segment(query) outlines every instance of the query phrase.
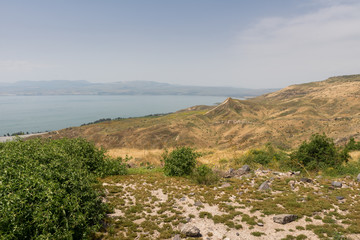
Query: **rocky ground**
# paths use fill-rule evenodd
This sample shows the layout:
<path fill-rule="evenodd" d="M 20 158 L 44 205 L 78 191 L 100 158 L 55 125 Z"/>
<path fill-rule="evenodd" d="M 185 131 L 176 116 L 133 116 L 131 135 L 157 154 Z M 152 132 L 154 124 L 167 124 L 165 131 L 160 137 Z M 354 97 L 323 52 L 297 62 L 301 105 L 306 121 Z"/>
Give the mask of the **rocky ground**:
<path fill-rule="evenodd" d="M 305 177 L 296 172 L 285 173 L 268 170 L 251 170 L 246 167 L 236 170 L 229 170 L 217 184 L 209 186 L 196 184 L 189 179 L 177 177 L 167 177 L 159 170 L 146 171 L 139 169 L 132 169 L 130 175 L 109 177 L 102 180 L 107 193 L 105 200 L 115 208 L 110 215 L 104 231 L 98 234 L 100 238 L 109 239 L 235 239 L 360 239 L 360 184 L 356 179 L 349 177 L 338 179 L 330 179 L 319 176 L 315 177 Z"/>

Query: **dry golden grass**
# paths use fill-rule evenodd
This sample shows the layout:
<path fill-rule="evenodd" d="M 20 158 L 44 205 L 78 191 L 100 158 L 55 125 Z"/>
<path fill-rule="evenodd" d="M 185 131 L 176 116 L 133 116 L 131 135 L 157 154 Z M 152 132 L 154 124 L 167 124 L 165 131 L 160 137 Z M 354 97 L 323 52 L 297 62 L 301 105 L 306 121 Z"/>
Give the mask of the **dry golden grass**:
<path fill-rule="evenodd" d="M 360 158 L 360 151 L 354 151 L 349 153 L 351 157 L 350 161 L 358 161 Z"/>
<path fill-rule="evenodd" d="M 147 163 L 153 165 L 161 165 L 161 156 L 165 150 L 161 149 L 146 149 L 124 148 L 115 148 L 107 151 L 107 155 L 114 158 L 120 157 L 124 158 L 127 156 L 133 158 L 129 161 L 138 165 Z M 225 165 L 230 162 L 231 159 L 237 158 L 244 153 L 244 151 L 232 148 L 220 150 L 216 149 L 203 148 L 201 149 L 196 149 L 196 151 L 202 153 L 202 156 L 198 160 L 199 162 L 215 166 L 221 166 Z M 168 148 L 169 151 L 173 150 L 172 148 Z"/>
<path fill-rule="evenodd" d="M 164 151 L 165 150 L 157 149 L 144 149 L 124 148 L 114 148 L 116 149 L 111 149 L 107 151 L 107 155 L 108 155 L 114 158 L 120 157 L 124 158 L 127 156 L 133 158 L 129 161 L 138 165 L 142 163 L 148 163 L 152 165 L 160 165 L 161 156 Z"/>

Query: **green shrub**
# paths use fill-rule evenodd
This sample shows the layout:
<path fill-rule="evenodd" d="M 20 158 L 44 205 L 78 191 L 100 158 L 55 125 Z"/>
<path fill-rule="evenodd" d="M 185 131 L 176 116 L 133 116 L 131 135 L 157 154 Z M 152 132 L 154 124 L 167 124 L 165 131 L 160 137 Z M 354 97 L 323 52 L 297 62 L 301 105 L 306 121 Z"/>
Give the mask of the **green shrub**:
<path fill-rule="evenodd" d="M 314 134 L 311 138 L 309 142 L 305 141 L 301 144 L 299 148 L 291 154 L 291 159 L 294 164 L 298 164 L 303 166 L 310 170 L 316 170 L 323 169 L 327 167 L 333 167 L 340 166 L 342 163 L 347 161 L 349 157 L 347 150 L 345 149 L 341 151 L 337 149 L 332 139 L 327 137 L 326 135 Z"/>
<path fill-rule="evenodd" d="M 106 157 L 103 150 L 99 150 L 92 144 L 82 139 L 41 140 L 37 139 L 25 141 L 19 140 L 0 144 L 0 233 L 1 239 L 88 239 L 93 232 L 99 229 L 101 222 L 109 208 L 101 201 L 102 191 L 98 185 L 96 178 L 111 173 L 125 173 L 120 161 L 113 162 Z"/>
<path fill-rule="evenodd" d="M 252 149 L 250 150 L 240 158 L 239 159 L 235 159 L 235 164 L 237 165 L 246 164 L 253 165 L 257 165 L 259 164 L 265 166 L 270 166 L 276 168 L 285 166 L 282 163 L 286 161 L 288 159 L 288 155 L 284 152 L 280 150 L 276 149 L 270 144 L 266 144 L 263 148 L 259 149 Z"/>
<path fill-rule="evenodd" d="M 350 151 L 360 151 L 360 142 L 356 142 L 354 138 L 350 138 L 349 142 L 346 144 L 345 148 Z"/>
<path fill-rule="evenodd" d="M 187 147 L 178 147 L 170 153 L 167 152 L 169 151 L 165 151 L 162 157 L 162 161 L 164 164 L 164 171 L 165 175 L 170 176 L 179 176 L 190 175 L 195 167 L 196 165 L 196 160 L 198 156 L 199 158 L 199 154 L 194 151 L 194 149 Z"/>
<path fill-rule="evenodd" d="M 194 181 L 199 184 L 201 184 L 210 185 L 215 183 L 219 180 L 219 176 L 212 171 L 212 169 L 207 166 L 203 164 L 194 169 L 194 170 L 191 176 Z"/>

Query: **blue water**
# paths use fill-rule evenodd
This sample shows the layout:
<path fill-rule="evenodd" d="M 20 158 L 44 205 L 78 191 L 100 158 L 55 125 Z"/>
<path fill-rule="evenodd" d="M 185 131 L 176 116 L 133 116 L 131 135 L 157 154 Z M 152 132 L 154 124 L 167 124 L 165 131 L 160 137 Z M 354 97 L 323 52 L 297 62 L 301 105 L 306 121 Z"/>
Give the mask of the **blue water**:
<path fill-rule="evenodd" d="M 134 117 L 142 116 L 151 114 L 172 112 L 189 107 L 197 105 L 212 105 L 224 101 L 226 97 L 200 96 L 106 96 L 90 95 L 88 96 L 0 96 L 0 136 L 9 133 L 11 134 L 19 131 L 28 132 L 39 132 L 57 130 L 73 126 L 79 126 L 82 124 L 92 122 L 101 118 Z"/>

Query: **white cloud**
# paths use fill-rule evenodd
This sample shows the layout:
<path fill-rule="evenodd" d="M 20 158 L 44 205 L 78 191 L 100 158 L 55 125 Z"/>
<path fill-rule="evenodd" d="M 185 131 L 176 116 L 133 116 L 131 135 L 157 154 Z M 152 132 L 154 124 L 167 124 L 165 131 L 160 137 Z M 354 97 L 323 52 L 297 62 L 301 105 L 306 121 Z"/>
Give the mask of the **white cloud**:
<path fill-rule="evenodd" d="M 328 0 L 329 4 L 311 13 L 290 18 L 284 18 L 278 17 L 261 19 L 257 24 L 241 33 L 239 37 L 239 44 L 238 48 L 240 55 L 240 73 L 255 80 L 268 79 L 269 83 L 265 86 L 283 86 L 290 82 L 295 83 L 319 80 L 334 75 L 360 73 L 360 3 L 333 4 Z"/>

